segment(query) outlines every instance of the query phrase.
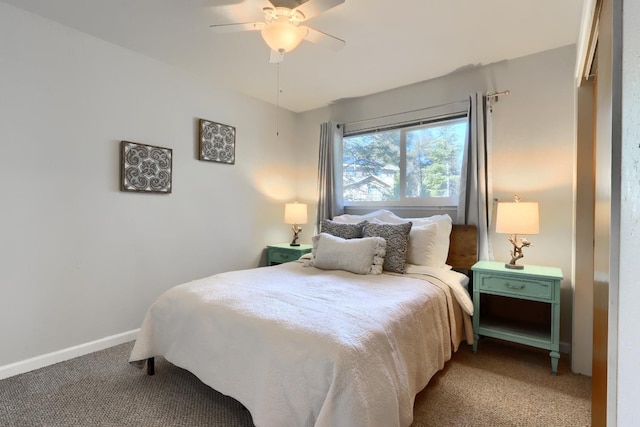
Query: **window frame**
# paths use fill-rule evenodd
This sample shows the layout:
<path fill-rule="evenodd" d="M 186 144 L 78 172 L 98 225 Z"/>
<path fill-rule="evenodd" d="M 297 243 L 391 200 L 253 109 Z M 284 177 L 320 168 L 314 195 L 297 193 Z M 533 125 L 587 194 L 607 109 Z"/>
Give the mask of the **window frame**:
<path fill-rule="evenodd" d="M 342 152 L 344 151 L 344 138 L 373 134 L 395 130 L 400 130 L 401 134 L 400 141 L 399 175 L 400 179 L 400 185 L 399 190 L 400 196 L 398 200 L 375 201 L 348 201 L 344 199 L 344 189 L 342 195 L 344 208 L 357 207 L 370 207 L 375 208 L 396 206 L 397 207 L 420 207 L 446 209 L 457 208 L 459 201 L 459 195 L 454 197 L 406 197 L 406 191 L 407 181 L 406 177 L 407 165 L 407 151 L 406 134 L 412 130 L 434 127 L 443 122 L 466 122 L 466 130 L 463 145 L 462 169 L 465 164 L 465 154 L 468 149 L 468 136 L 469 132 L 468 111 L 463 111 L 424 119 L 378 127 L 347 132 L 346 128 L 343 136 L 342 147 Z M 344 157 L 340 163 L 340 171 L 337 175 L 344 185 Z M 461 182 L 459 191 L 462 192 L 465 183 Z"/>

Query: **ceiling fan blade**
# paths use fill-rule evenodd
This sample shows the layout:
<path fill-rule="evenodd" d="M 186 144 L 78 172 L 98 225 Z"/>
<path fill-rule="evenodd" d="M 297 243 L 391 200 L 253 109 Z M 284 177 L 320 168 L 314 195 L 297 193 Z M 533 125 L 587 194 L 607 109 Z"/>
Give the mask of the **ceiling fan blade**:
<path fill-rule="evenodd" d="M 216 2 L 219 3 L 230 3 L 210 7 L 214 15 L 222 17 L 221 21 L 225 22 L 249 22 L 262 19 L 264 15 L 262 11 L 263 7 L 273 7 L 270 1 L 266 0 L 232 0 L 234 1 Z"/>
<path fill-rule="evenodd" d="M 310 0 L 295 8 L 304 14 L 305 19 L 309 19 L 343 3 L 346 0 Z"/>
<path fill-rule="evenodd" d="M 257 5 L 258 9 L 261 10 L 266 7 L 275 7 L 274 2 L 273 2 L 269 0 L 253 0 Z"/>
<path fill-rule="evenodd" d="M 284 57 L 284 52 L 279 52 L 272 49 L 270 54 L 270 58 L 269 62 L 272 63 L 280 63 L 283 61 Z"/>
<path fill-rule="evenodd" d="M 248 23 L 243 23 L 221 24 L 211 25 L 209 26 L 211 30 L 217 33 L 224 33 L 246 31 L 256 31 L 261 30 L 265 27 L 266 23 L 262 22 L 252 22 Z"/>
<path fill-rule="evenodd" d="M 312 28 L 306 27 L 299 27 L 306 31 L 306 35 L 304 36 L 304 40 L 323 46 L 335 51 L 341 50 L 346 44 L 345 41 L 336 37 Z"/>

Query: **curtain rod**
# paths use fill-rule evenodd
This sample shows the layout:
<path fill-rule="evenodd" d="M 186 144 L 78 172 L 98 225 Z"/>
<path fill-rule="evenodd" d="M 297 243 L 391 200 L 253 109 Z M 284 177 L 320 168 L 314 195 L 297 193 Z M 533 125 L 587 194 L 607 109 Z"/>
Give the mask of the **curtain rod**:
<path fill-rule="evenodd" d="M 377 120 L 406 114 L 428 110 L 445 106 L 467 101 L 467 99 L 459 100 L 445 103 L 433 106 L 421 108 L 403 112 L 386 115 L 373 118 L 360 120 L 346 123 L 343 125 L 352 125 L 357 124 L 364 123 Z"/>
<path fill-rule="evenodd" d="M 492 99 L 490 98 L 495 98 L 496 100 L 497 101 L 500 96 L 505 96 L 510 94 L 510 90 L 506 90 L 501 92 L 496 92 L 489 94 L 486 95 L 487 98 Z"/>
<path fill-rule="evenodd" d="M 428 110 L 467 101 L 468 99 L 459 100 L 445 103 L 433 106 L 426 107 L 403 112 L 386 115 L 373 118 L 344 123 L 345 126 L 359 124 L 386 118 Z M 509 89 L 504 91 L 491 93 L 485 96 L 489 99 L 495 99 L 497 103 L 500 96 L 505 96 L 510 94 Z"/>

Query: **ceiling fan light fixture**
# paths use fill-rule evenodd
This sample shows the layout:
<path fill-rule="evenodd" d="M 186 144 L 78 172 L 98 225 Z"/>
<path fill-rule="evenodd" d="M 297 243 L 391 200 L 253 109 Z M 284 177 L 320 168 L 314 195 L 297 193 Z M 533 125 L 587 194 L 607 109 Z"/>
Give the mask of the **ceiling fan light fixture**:
<path fill-rule="evenodd" d="M 269 23 L 262 29 L 261 34 L 264 40 L 272 50 L 282 53 L 288 52 L 294 49 L 300 44 L 305 34 L 303 29 L 293 24 L 285 17 L 279 17 L 278 19 Z"/>

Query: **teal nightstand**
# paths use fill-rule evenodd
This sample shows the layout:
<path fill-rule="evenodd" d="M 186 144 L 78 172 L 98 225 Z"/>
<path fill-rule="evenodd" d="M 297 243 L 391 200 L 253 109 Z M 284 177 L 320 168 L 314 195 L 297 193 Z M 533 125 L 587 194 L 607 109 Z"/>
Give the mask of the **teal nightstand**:
<path fill-rule="evenodd" d="M 312 251 L 312 245 L 308 244 L 300 244 L 300 246 L 291 246 L 287 243 L 282 244 L 268 245 L 267 248 L 267 265 L 270 266 L 280 264 L 297 260 L 303 255 Z"/>
<path fill-rule="evenodd" d="M 480 336 L 488 336 L 535 347 L 550 350 L 550 354 L 553 374 L 557 374 L 558 361 L 560 357 L 559 350 L 560 298 L 561 281 L 563 277 L 561 270 L 557 268 L 526 265 L 520 270 L 509 269 L 504 267 L 504 263 L 499 262 L 479 261 L 472 267 L 474 288 L 473 293 L 474 312 L 473 321 L 474 338 L 473 351 L 477 352 L 478 340 Z M 508 299 L 527 300 L 550 306 L 550 320 L 546 328 L 519 320 L 511 321 L 498 313 L 493 312 L 489 314 L 483 313 L 481 309 L 481 295 L 490 295 L 507 298 L 504 302 L 508 303 Z"/>

